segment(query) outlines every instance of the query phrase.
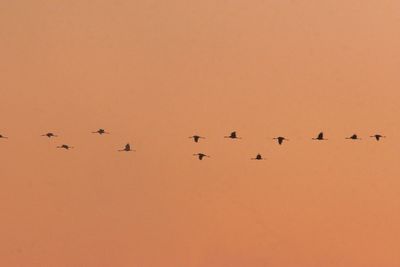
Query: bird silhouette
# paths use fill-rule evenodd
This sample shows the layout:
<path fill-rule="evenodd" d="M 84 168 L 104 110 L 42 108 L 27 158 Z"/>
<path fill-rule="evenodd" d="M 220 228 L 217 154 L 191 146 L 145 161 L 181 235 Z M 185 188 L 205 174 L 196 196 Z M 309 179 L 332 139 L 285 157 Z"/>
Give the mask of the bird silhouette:
<path fill-rule="evenodd" d="M 262 156 L 261 154 L 257 154 L 255 158 L 251 158 L 251 160 L 265 160 Z"/>
<path fill-rule="evenodd" d="M 0 134 L 0 138 L 7 139 L 9 138 Z"/>
<path fill-rule="evenodd" d="M 117 150 L 121 152 L 123 151 L 127 152 L 131 151 L 135 151 L 136 150 L 132 150 L 130 145 L 131 144 L 127 143 L 124 148 L 125 149 Z"/>
<path fill-rule="evenodd" d="M 274 138 L 272 139 L 277 140 L 279 145 L 282 145 L 283 141 L 289 141 L 289 139 L 287 139 L 284 137 L 280 137 L 282 136 Z"/>
<path fill-rule="evenodd" d="M 107 132 L 103 129 L 100 129 L 91 133 L 96 133 L 101 135 L 105 134 L 109 134 L 111 133 Z"/>
<path fill-rule="evenodd" d="M 49 138 L 54 137 L 58 137 L 58 135 L 56 135 L 53 133 L 49 132 L 49 133 L 44 134 L 41 136 L 45 136 Z"/>
<path fill-rule="evenodd" d="M 326 140 L 328 139 L 324 139 L 324 133 L 322 132 L 320 132 L 316 138 L 312 138 L 312 140 L 318 140 L 319 141 Z"/>
<path fill-rule="evenodd" d="M 206 157 L 210 158 L 211 157 L 207 155 L 202 153 L 195 153 L 197 154 L 193 154 L 193 156 L 197 156 L 199 160 L 203 160 L 204 157 Z"/>
<path fill-rule="evenodd" d="M 237 132 L 235 131 L 233 132 L 231 132 L 229 136 L 224 136 L 224 138 L 238 139 L 242 139 L 242 138 L 237 136 Z"/>
<path fill-rule="evenodd" d="M 64 144 L 60 146 L 57 146 L 57 148 L 65 149 L 68 150 L 72 148 L 75 148 L 68 145 Z"/>
<path fill-rule="evenodd" d="M 375 134 L 375 135 L 369 137 L 375 138 L 377 141 L 380 141 L 381 138 L 385 138 L 387 137 L 379 134 Z"/>
<path fill-rule="evenodd" d="M 198 135 L 194 135 L 188 138 L 192 138 L 194 141 L 194 142 L 198 143 L 199 141 L 199 139 L 204 139 L 206 138 Z"/>
<path fill-rule="evenodd" d="M 358 137 L 357 134 L 353 134 L 352 136 L 345 138 L 347 139 L 356 140 L 360 140 L 362 139 Z"/>

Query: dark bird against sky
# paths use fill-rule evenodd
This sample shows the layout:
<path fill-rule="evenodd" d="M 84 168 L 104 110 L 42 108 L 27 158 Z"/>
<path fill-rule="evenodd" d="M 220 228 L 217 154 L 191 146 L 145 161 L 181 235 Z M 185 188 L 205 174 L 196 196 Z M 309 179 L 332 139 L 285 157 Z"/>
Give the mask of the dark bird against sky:
<path fill-rule="evenodd" d="M 130 145 L 131 144 L 127 143 L 124 148 L 125 149 L 117 150 L 121 152 L 123 151 L 127 152 L 134 151 L 136 150 L 132 150 Z"/>
<path fill-rule="evenodd" d="M 255 158 L 251 158 L 251 160 L 265 160 L 262 156 L 261 154 L 257 154 Z"/>
<path fill-rule="evenodd" d="M 74 147 L 64 144 L 60 146 L 57 146 L 57 148 L 65 149 L 68 150 L 74 148 Z"/>
<path fill-rule="evenodd" d="M 356 140 L 360 140 L 362 139 L 358 137 L 357 134 L 353 134 L 352 136 L 348 137 L 345 138 L 347 139 Z"/>
<path fill-rule="evenodd" d="M 318 140 L 319 141 L 326 140 L 328 139 L 324 139 L 324 133 L 322 132 L 320 132 L 316 138 L 312 138 L 312 140 Z"/>
<path fill-rule="evenodd" d="M 96 133 L 100 135 L 106 134 L 110 134 L 111 133 L 107 132 L 103 129 L 100 129 L 91 133 Z"/>
<path fill-rule="evenodd" d="M 199 139 L 204 139 L 206 138 L 198 135 L 194 135 L 190 137 L 188 137 L 194 140 L 194 142 L 198 143 L 199 141 Z"/>
<path fill-rule="evenodd" d="M 274 138 L 272 139 L 277 140 L 279 145 L 282 145 L 283 141 L 289 141 L 289 139 L 287 139 L 284 137 L 280 137 L 282 136 Z"/>
<path fill-rule="evenodd" d="M 376 141 L 380 141 L 381 138 L 385 138 L 387 137 L 379 134 L 376 134 L 372 136 L 369 136 L 376 139 Z"/>
<path fill-rule="evenodd" d="M 58 137 L 58 135 L 56 135 L 53 133 L 50 132 L 48 133 L 41 135 L 49 138 L 55 137 Z"/>
<path fill-rule="evenodd" d="M 230 132 L 232 133 L 228 136 L 224 136 L 224 138 L 237 139 L 242 139 L 242 138 L 237 136 L 237 132 L 235 130 L 234 132 Z"/>
<path fill-rule="evenodd" d="M 197 156 L 199 160 L 203 160 L 204 157 L 206 157 L 210 158 L 211 157 L 203 153 L 195 153 L 197 154 L 193 154 L 193 156 Z"/>

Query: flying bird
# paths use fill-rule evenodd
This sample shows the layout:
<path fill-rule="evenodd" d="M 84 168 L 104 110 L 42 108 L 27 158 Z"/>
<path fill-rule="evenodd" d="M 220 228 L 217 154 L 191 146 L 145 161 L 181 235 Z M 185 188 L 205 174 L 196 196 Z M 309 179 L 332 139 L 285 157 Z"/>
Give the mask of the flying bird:
<path fill-rule="evenodd" d="M 0 134 L 0 138 L 7 139 L 9 138 Z"/>
<path fill-rule="evenodd" d="M 255 158 L 251 158 L 251 160 L 265 160 L 262 156 L 261 154 L 257 154 Z"/>
<path fill-rule="evenodd" d="M 206 157 L 210 158 L 211 157 L 207 155 L 202 153 L 195 153 L 197 154 L 193 154 L 193 156 L 197 156 L 199 160 L 203 160 L 204 157 Z"/>
<path fill-rule="evenodd" d="M 381 138 L 385 138 L 387 137 L 379 134 L 375 134 L 375 135 L 369 137 L 375 138 L 377 141 L 380 141 Z"/>
<path fill-rule="evenodd" d="M 41 136 L 45 136 L 49 138 L 54 137 L 58 137 L 58 135 L 56 135 L 53 133 L 49 132 L 49 133 L 44 134 Z"/>
<path fill-rule="evenodd" d="M 328 139 L 324 139 L 324 133 L 322 132 L 320 132 L 316 138 L 312 138 L 312 140 L 319 140 L 317 141 L 326 140 Z"/>
<path fill-rule="evenodd" d="M 198 135 L 194 135 L 188 138 L 192 138 L 194 141 L 194 142 L 198 143 L 199 141 L 199 139 L 204 139 L 206 138 Z"/>
<path fill-rule="evenodd" d="M 357 140 L 361 140 L 361 138 L 360 138 L 355 134 L 354 134 L 351 136 L 346 138 L 346 139 Z"/>
<path fill-rule="evenodd" d="M 121 152 L 124 151 L 129 152 L 130 151 L 134 151 L 136 150 L 132 150 L 130 145 L 131 144 L 127 143 L 124 148 L 125 149 L 117 150 Z"/>
<path fill-rule="evenodd" d="M 272 139 L 277 140 L 279 145 L 282 145 L 283 141 L 289 141 L 289 139 L 287 139 L 284 137 L 277 137 Z"/>
<path fill-rule="evenodd" d="M 238 139 L 242 139 L 242 138 L 237 136 L 237 132 L 235 130 L 234 132 L 230 132 L 232 133 L 228 136 L 224 136 L 224 138 Z"/>
<path fill-rule="evenodd" d="M 109 134 L 111 133 L 107 132 L 103 129 L 100 129 L 94 132 L 91 133 L 96 133 L 101 135 L 105 134 Z"/>
<path fill-rule="evenodd" d="M 60 146 L 57 146 L 57 148 L 60 148 L 68 150 L 72 148 L 75 148 L 68 145 L 64 144 Z"/>

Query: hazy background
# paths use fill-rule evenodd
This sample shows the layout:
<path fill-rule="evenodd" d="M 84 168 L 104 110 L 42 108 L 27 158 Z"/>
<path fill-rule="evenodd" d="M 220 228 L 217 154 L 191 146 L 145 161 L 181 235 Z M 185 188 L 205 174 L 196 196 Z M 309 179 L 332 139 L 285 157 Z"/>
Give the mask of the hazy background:
<path fill-rule="evenodd" d="M 0 139 L 0 262 L 1 266 L 116 267 L 240 267 L 244 266 L 309 267 L 396 267 L 400 265 L 400 169 L 399 165 L 400 97 L 400 2 L 396 0 L 307 0 L 244 1 L 208 0 L 197 1 L 39 0 L 1 0 L 0 8 L 0 134 L 10 136 L 8 140 Z M 280 148 L 271 138 L 279 134 L 291 140 Z M 196 132 L 208 138 L 197 144 L 186 138 Z M 205 152 L 213 157 L 200 162 L 191 155 L 196 152 Z M 236 129 L 243 140 L 229 140 L 221 138 Z M 367 136 L 380 132 L 390 137 L 379 143 Z M 117 153 L 127 142 L 131 142 L 137 152 Z M 320 131 L 326 131 L 327 142 L 310 141 Z M 343 138 L 357 132 L 364 140 L 356 143 Z M 50 131 L 60 134 L 59 138 L 50 140 L 40 135 Z M 89 133 L 103 127 L 112 135 L 100 136 Z M 65 151 L 54 148 L 63 143 L 75 146 L 75 150 Z M 260 162 L 248 160 L 259 152 L 268 160 Z"/>

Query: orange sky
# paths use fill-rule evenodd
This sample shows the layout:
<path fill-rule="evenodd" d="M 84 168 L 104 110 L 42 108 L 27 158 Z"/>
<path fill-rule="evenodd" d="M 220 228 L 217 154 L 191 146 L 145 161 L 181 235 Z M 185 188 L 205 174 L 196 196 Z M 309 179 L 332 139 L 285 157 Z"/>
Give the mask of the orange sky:
<path fill-rule="evenodd" d="M 400 170 L 398 160 L 399 149 L 400 81 L 400 2 L 393 0 L 299 0 L 237 1 L 207 0 L 199 1 L 20 0 L 0 2 L 0 132 L 11 139 L 0 141 L 0 266 L 115 267 L 241 267 L 245 266 L 308 267 L 400 267 Z M 207 136 L 203 143 L 195 144 L 186 137 L 195 133 Z M 326 132 L 327 142 L 313 142 L 309 139 L 322 130 Z M 243 139 L 235 141 L 221 138 L 236 129 Z M 389 137 L 379 144 L 367 136 L 379 132 Z M 126 142 L 131 142 L 138 152 L 118 153 Z M 284 135 L 291 140 L 280 147 L 270 138 Z M 213 157 L 200 162 L 191 155 L 196 152 L 205 152 Z M 100 136 L 89 133 L 99 128 L 109 129 L 112 135 Z M 356 143 L 343 138 L 357 132 L 364 140 Z M 77 148 L 66 152 L 54 147 L 64 142 Z M 61 136 L 50 140 L 39 136 L 49 130 Z M 248 160 L 259 152 L 268 160 L 260 162 Z"/>

